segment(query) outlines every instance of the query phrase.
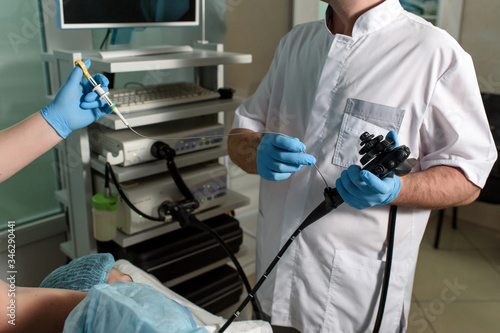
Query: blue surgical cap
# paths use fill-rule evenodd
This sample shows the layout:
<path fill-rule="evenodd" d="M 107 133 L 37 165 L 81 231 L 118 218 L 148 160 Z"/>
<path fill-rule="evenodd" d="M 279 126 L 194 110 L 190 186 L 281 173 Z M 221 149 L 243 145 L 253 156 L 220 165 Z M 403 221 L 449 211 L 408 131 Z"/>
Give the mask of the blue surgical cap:
<path fill-rule="evenodd" d="M 98 253 L 89 255 L 75 259 L 66 265 L 59 267 L 48 275 L 42 282 L 40 287 L 45 288 L 54 288 L 74 290 L 87 292 L 95 285 L 106 283 L 109 276 L 109 272 L 114 266 L 115 261 L 112 255 L 108 253 Z"/>
<path fill-rule="evenodd" d="M 145 284 L 119 281 L 110 285 L 104 284 L 94 286 L 88 293 L 84 300 L 76 306 L 66 319 L 64 329 L 64 333 L 83 332 L 103 333 L 114 332 L 169 333 L 208 333 L 204 327 L 197 328 L 191 313 L 183 306 L 167 297 L 155 289 Z"/>

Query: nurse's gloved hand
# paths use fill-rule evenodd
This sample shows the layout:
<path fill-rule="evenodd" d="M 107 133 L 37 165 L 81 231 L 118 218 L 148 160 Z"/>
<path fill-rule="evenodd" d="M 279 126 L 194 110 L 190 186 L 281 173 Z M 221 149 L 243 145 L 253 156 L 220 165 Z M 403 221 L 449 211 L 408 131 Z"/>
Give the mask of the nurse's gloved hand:
<path fill-rule="evenodd" d="M 378 205 L 385 205 L 393 201 L 399 194 L 401 187 L 401 183 L 400 178 L 393 173 L 381 179 L 370 172 L 365 170 L 361 170 L 361 166 L 351 165 L 348 169 L 343 171 L 340 178 L 336 182 L 336 187 L 339 194 L 347 204 L 357 209 L 363 209 Z M 398 146 L 397 134 L 392 131 L 386 136 L 392 138 L 395 142 L 395 147 Z"/>
<path fill-rule="evenodd" d="M 277 181 L 287 179 L 291 174 L 300 170 L 305 165 L 315 165 L 316 159 L 311 155 L 304 153 L 306 146 L 296 138 L 289 137 L 284 135 L 276 134 L 265 134 L 257 150 L 257 171 L 262 178 L 272 181 Z"/>
<path fill-rule="evenodd" d="M 79 129 L 87 126 L 103 116 L 108 114 L 112 111 L 103 99 L 99 100 L 98 94 L 92 91 L 93 87 L 87 78 L 82 78 L 83 72 L 80 66 L 75 66 L 67 80 L 59 90 L 53 101 L 41 110 L 41 114 L 46 120 L 62 138 L 66 138 L 73 130 Z M 109 80 L 101 74 L 97 74 L 92 76 L 96 82 L 101 85 L 104 91 L 108 91 Z M 90 66 L 90 60 L 87 59 L 83 62 L 88 69 Z"/>

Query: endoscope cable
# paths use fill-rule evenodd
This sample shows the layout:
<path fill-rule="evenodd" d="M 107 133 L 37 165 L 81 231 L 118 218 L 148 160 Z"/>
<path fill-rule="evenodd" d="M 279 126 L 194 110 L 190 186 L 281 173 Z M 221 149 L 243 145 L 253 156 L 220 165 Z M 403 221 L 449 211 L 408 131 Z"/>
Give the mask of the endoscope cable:
<path fill-rule="evenodd" d="M 157 138 L 149 137 L 140 133 L 133 128 L 123 116 L 116 105 L 108 98 L 109 92 L 104 91 L 104 89 L 92 78 L 85 65 L 81 60 L 77 60 L 74 64 L 81 67 L 85 75 L 94 88 L 93 90 L 98 94 L 100 99 L 104 99 L 113 112 L 116 114 L 128 129 L 138 136 L 143 138 L 161 141 L 168 139 L 173 140 L 181 140 L 198 139 L 202 138 L 197 136 L 178 138 L 169 137 Z M 231 253 L 220 236 L 214 231 L 200 222 L 194 224 L 199 228 L 204 229 L 213 235 L 222 246 L 237 268 L 242 278 L 248 293 L 248 297 L 242 305 L 244 308 L 250 300 L 254 306 L 258 319 L 261 319 L 262 311 L 256 298 L 255 293 L 267 277 L 265 274 L 257 284 L 252 291 L 250 286 L 237 259 Z M 108 186 L 108 173 L 110 174 L 116 188 L 122 198 L 125 202 L 134 212 L 147 219 L 153 221 L 166 223 L 168 217 L 155 217 L 145 214 L 139 210 L 132 204 L 123 191 L 117 180 L 110 163 L 106 161 L 105 168 L 106 186 Z M 323 213 L 323 208 L 318 207 L 310 216 L 315 215 L 314 221 L 309 221 L 309 218 L 299 227 L 289 240 L 283 247 L 280 254 L 283 254 L 299 233 L 307 226 L 319 218 L 316 213 L 321 209 L 321 217 L 331 210 Z M 222 134 L 221 135 L 203 136 L 204 138 L 219 138 L 239 135 L 258 134 L 276 134 L 291 137 L 285 134 L 268 131 L 254 131 L 250 132 Z M 223 332 L 237 316 L 236 311 L 233 316 L 219 332 Z M 320 175 L 328 189 L 329 187 L 325 178 L 316 165 L 313 165 Z M 270 266 L 271 271 L 281 256 L 278 255 Z"/>
<path fill-rule="evenodd" d="M 275 134 L 291 137 L 285 134 L 271 131 L 256 131 L 240 133 L 233 133 L 216 135 L 200 136 L 189 136 L 180 138 L 170 137 L 156 138 L 147 136 L 142 134 L 134 129 L 123 116 L 116 105 L 108 98 L 109 92 L 104 91 L 100 84 L 99 84 L 93 79 L 84 63 L 80 60 L 76 60 L 74 64 L 80 66 L 82 70 L 85 77 L 87 78 L 94 88 L 92 89 L 99 95 L 99 99 L 104 99 L 113 112 L 118 116 L 125 126 L 135 134 L 140 137 L 148 139 L 162 141 L 167 139 L 170 140 L 185 140 L 207 138 L 217 138 L 241 135 L 256 134 Z M 327 187 L 329 187 L 324 176 L 323 176 L 318 167 L 315 164 L 314 166 L 320 175 L 324 182 Z"/>

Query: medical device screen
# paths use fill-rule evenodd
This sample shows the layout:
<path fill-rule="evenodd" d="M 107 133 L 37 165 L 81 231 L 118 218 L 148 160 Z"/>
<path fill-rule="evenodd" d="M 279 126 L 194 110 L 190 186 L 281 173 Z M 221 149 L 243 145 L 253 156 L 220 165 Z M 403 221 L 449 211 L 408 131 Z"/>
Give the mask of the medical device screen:
<path fill-rule="evenodd" d="M 106 28 L 124 28 L 141 27 L 164 26 L 194 26 L 198 25 L 199 10 L 197 0 L 58 0 L 59 20 L 59 27 L 62 29 L 83 29 Z"/>

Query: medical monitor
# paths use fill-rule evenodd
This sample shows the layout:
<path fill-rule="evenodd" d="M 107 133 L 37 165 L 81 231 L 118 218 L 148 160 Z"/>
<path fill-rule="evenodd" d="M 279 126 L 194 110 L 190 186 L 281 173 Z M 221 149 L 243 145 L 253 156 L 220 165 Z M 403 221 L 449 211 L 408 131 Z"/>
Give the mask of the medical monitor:
<path fill-rule="evenodd" d="M 199 23 L 199 9 L 198 0 L 54 0 L 57 2 L 58 18 L 58 25 L 60 29 L 105 29 L 151 27 L 180 26 L 197 26 Z"/>

